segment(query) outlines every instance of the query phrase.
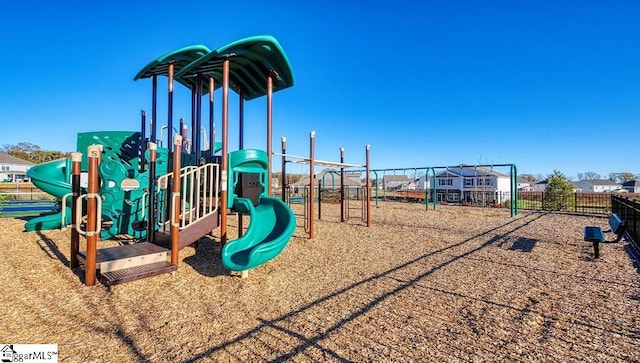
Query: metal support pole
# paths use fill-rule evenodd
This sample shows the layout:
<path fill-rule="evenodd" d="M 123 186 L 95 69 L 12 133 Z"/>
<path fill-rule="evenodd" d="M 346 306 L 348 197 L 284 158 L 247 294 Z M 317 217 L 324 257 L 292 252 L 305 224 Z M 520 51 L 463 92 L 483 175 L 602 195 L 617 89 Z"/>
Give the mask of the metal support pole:
<path fill-rule="evenodd" d="M 371 224 L 370 213 L 371 198 L 370 197 L 370 178 L 369 174 L 370 168 L 370 145 L 366 145 L 366 176 L 365 180 L 366 186 L 365 192 L 366 204 L 366 222 L 368 228 Z"/>
<path fill-rule="evenodd" d="M 191 147 L 189 152 L 192 153 L 195 151 L 196 141 L 196 129 L 197 125 L 196 118 L 196 86 L 195 84 L 191 86 L 191 132 L 190 139 Z"/>
<path fill-rule="evenodd" d="M 321 186 L 322 184 L 322 180 L 318 180 L 318 219 L 321 220 L 322 210 L 322 191 Z"/>
<path fill-rule="evenodd" d="M 314 234 L 314 197 L 315 199 L 314 192 L 315 185 L 314 180 L 314 160 L 315 138 L 315 131 L 310 132 L 310 156 L 309 165 L 310 169 L 309 196 L 309 210 L 308 214 L 309 218 L 309 238 L 313 240 Z"/>
<path fill-rule="evenodd" d="M 340 193 L 340 214 L 341 222 L 345 222 L 344 207 L 345 209 L 345 171 L 344 167 L 340 167 L 340 177 L 341 183 L 340 181 L 341 186 Z M 340 149 L 340 163 L 343 164 L 344 162 L 344 149 L 342 146 Z"/>
<path fill-rule="evenodd" d="M 180 191 L 181 183 L 180 177 L 181 159 L 182 137 L 179 135 L 174 135 L 173 150 L 174 154 L 173 163 L 172 188 L 171 201 L 171 227 L 170 231 L 171 245 L 171 264 L 176 266 L 178 265 L 179 249 L 179 242 L 180 236 L 179 232 L 181 201 Z"/>
<path fill-rule="evenodd" d="M 77 152 L 71 153 L 72 169 L 72 174 L 71 178 L 72 190 L 71 218 L 71 247 L 69 263 L 71 269 L 78 267 L 79 263 L 77 256 L 79 249 L 79 234 L 76 227 L 80 222 L 77 218 L 77 205 L 76 207 L 77 200 L 80 194 L 80 184 L 81 168 L 82 154 Z"/>
<path fill-rule="evenodd" d="M 215 82 L 213 77 L 210 77 L 209 80 L 209 141 L 210 139 L 209 145 L 210 157 L 209 161 L 213 162 L 215 154 L 215 133 L 214 110 L 214 90 L 215 92 L 214 82 Z"/>
<path fill-rule="evenodd" d="M 282 201 L 287 204 L 286 191 L 286 157 L 283 155 L 286 155 L 286 137 L 282 136 L 281 138 L 282 168 Z"/>
<path fill-rule="evenodd" d="M 197 85 L 196 84 L 195 122 L 196 122 L 194 133 L 194 137 L 193 142 L 195 146 L 195 150 L 196 166 L 200 166 L 201 162 L 201 153 L 203 145 L 201 144 L 202 140 L 201 133 L 202 122 L 201 121 L 202 117 L 202 113 L 201 111 L 202 107 L 203 79 L 202 75 L 198 74 L 196 79 Z"/>
<path fill-rule="evenodd" d="M 223 86 L 222 125 L 222 149 L 221 172 L 221 180 L 220 197 L 221 201 L 220 206 L 220 235 L 222 246 L 227 242 L 227 232 L 228 194 L 228 129 L 229 85 L 229 61 L 228 59 L 223 62 Z"/>
<path fill-rule="evenodd" d="M 139 148 L 140 152 L 139 159 L 140 161 L 139 166 L 139 170 L 140 172 L 144 172 L 145 168 L 144 166 L 145 162 L 145 147 L 146 125 L 146 112 L 143 110 L 141 110 L 141 133 L 139 141 Z"/>
<path fill-rule="evenodd" d="M 87 220 L 86 245 L 87 243 L 85 266 L 85 285 L 92 286 L 96 284 L 97 243 L 99 231 L 97 231 L 97 221 L 99 217 L 97 209 L 97 203 L 95 195 L 97 195 L 99 188 L 99 181 L 98 170 L 101 152 L 99 145 L 92 145 L 88 147 L 88 189 L 87 212 Z"/>
<path fill-rule="evenodd" d="M 273 84 L 272 73 L 267 78 L 267 149 L 268 161 L 267 184 L 267 196 L 272 196 L 272 185 L 271 181 L 272 175 L 272 135 L 272 110 L 273 88 Z"/>
<path fill-rule="evenodd" d="M 152 108 L 151 121 L 153 126 L 156 122 L 157 118 L 157 98 L 158 88 L 157 79 L 157 75 L 153 75 L 152 78 Z M 151 137 L 154 138 L 155 136 L 155 127 L 152 127 L 150 131 Z M 144 139 L 144 134 L 143 137 Z"/>
<path fill-rule="evenodd" d="M 146 239 L 149 242 L 154 242 L 155 225 L 156 209 L 155 205 L 156 177 L 157 146 L 155 143 L 149 142 L 149 180 L 148 193 L 149 193 L 148 202 L 147 234 Z"/>
<path fill-rule="evenodd" d="M 244 150 L 244 100 L 242 87 L 238 89 L 239 97 L 238 105 L 239 107 L 239 141 L 238 145 L 240 150 Z M 238 212 L 238 238 L 242 237 L 243 233 L 243 214 Z M 243 177 L 241 173 L 238 177 L 238 183 L 236 187 L 239 191 L 238 195 L 243 197 Z"/>

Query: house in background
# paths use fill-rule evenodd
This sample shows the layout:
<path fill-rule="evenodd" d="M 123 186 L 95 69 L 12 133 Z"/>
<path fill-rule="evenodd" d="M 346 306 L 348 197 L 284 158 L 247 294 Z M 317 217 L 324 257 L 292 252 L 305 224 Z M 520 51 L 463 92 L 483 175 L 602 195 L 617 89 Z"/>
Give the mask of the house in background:
<path fill-rule="evenodd" d="M 595 179 L 593 180 L 581 180 L 575 183 L 576 187 L 580 189 L 584 192 L 612 192 L 620 190 L 623 186 L 611 180 L 599 179 Z"/>
<path fill-rule="evenodd" d="M 517 187 L 518 191 L 534 191 L 533 186 L 536 182 L 535 180 L 529 180 L 519 177 L 517 179 Z"/>
<path fill-rule="evenodd" d="M 403 185 L 409 185 L 412 181 L 407 175 L 403 174 L 397 175 L 383 175 L 382 182 L 382 190 L 400 190 Z M 404 190 L 409 190 L 406 186 Z M 413 188 L 415 190 L 415 184 Z"/>
<path fill-rule="evenodd" d="M 627 192 L 632 193 L 640 193 L 640 180 L 633 180 L 622 183 L 622 186 Z"/>
<path fill-rule="evenodd" d="M 427 178 L 426 176 L 422 176 L 415 181 L 416 185 L 416 189 L 421 190 L 431 189 L 431 179 L 433 178 Z"/>
<path fill-rule="evenodd" d="M 545 191 L 548 184 L 548 179 L 546 179 L 533 184 L 532 183 L 531 189 L 532 187 L 532 191 L 539 192 L 543 192 Z"/>
<path fill-rule="evenodd" d="M 532 185 L 532 189 L 529 191 L 539 192 L 545 192 L 548 185 L 548 179 L 544 180 L 536 183 Z M 569 181 L 572 183 L 573 187 L 573 191 L 574 193 L 578 192 L 582 192 L 581 186 L 577 182 Z"/>
<path fill-rule="evenodd" d="M 317 186 L 320 180 L 323 188 L 340 188 L 341 182 L 340 171 L 335 169 L 327 168 L 319 172 L 314 175 L 314 186 Z M 352 187 L 361 187 L 365 184 L 361 179 L 361 173 L 345 172 L 344 185 L 349 188 Z M 309 176 L 306 175 L 292 185 L 295 188 L 303 188 L 309 186 Z"/>
<path fill-rule="evenodd" d="M 34 164 L 32 163 L 13 156 L 6 153 L 0 152 L 0 182 L 20 182 L 28 180 L 26 173 Z"/>
<path fill-rule="evenodd" d="M 451 202 L 468 202 L 487 205 L 499 203 L 510 198 L 511 182 L 510 176 L 482 167 L 466 166 L 462 165 L 458 167 L 451 167 L 446 170 L 436 174 L 436 180 L 437 200 Z"/>

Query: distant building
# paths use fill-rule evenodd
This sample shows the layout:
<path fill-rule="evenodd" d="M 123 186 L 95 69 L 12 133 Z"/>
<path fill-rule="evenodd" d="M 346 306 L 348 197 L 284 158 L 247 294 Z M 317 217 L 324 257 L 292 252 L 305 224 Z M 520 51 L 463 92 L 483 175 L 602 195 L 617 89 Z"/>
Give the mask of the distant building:
<path fill-rule="evenodd" d="M 431 182 L 432 178 L 428 178 L 425 176 L 423 176 L 416 180 L 416 189 L 420 190 L 431 189 Z"/>
<path fill-rule="evenodd" d="M 34 164 L 25 160 L 15 157 L 6 153 L 0 152 L 0 182 L 19 182 L 28 180 L 26 173 Z"/>
<path fill-rule="evenodd" d="M 548 179 L 546 179 L 536 183 L 531 186 L 532 190 L 538 192 L 543 192 L 546 190 L 548 183 Z"/>
<path fill-rule="evenodd" d="M 540 192 L 545 192 L 548 185 L 548 179 L 544 180 L 536 183 L 531 186 L 531 191 Z M 568 181 L 572 184 L 574 193 L 583 191 L 581 185 L 578 184 L 578 182 L 570 181 Z"/>
<path fill-rule="evenodd" d="M 510 197 L 511 185 L 510 176 L 492 170 L 488 168 L 462 165 L 457 167 L 450 167 L 436 175 L 436 180 L 437 200 L 451 202 L 469 202 L 487 204 L 500 203 Z"/>
<path fill-rule="evenodd" d="M 321 182 L 323 188 L 339 188 L 341 181 L 340 171 L 335 169 L 327 168 L 319 172 L 314 175 L 314 186 L 317 186 L 318 182 Z M 344 187 L 362 187 L 364 184 L 360 177 L 362 173 L 346 172 L 345 170 Z M 309 186 L 309 175 L 303 177 L 292 186 L 297 188 Z"/>
<path fill-rule="evenodd" d="M 633 180 L 625 182 L 622 184 L 622 188 L 629 192 L 630 193 L 640 193 L 640 180 Z"/>
<path fill-rule="evenodd" d="M 611 180 L 605 179 L 596 179 L 592 180 L 581 180 L 576 183 L 576 187 L 581 189 L 584 192 L 613 192 L 622 189 L 622 185 L 618 184 Z"/>
<path fill-rule="evenodd" d="M 412 181 L 407 175 L 403 174 L 397 175 L 383 175 L 382 182 L 382 189 L 387 190 L 400 190 L 403 185 L 407 185 Z M 414 188 L 415 190 L 415 185 Z"/>
<path fill-rule="evenodd" d="M 518 177 L 517 180 L 517 187 L 518 191 L 534 191 L 533 186 L 533 184 L 537 182 L 534 179 L 533 181 Z"/>

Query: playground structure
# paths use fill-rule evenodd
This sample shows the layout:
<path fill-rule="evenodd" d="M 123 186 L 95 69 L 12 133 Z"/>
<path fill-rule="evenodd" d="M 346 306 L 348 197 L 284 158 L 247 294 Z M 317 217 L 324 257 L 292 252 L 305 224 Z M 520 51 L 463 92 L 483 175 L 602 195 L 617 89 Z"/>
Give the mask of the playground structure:
<path fill-rule="evenodd" d="M 370 213 L 370 204 L 369 189 L 370 181 L 369 177 L 370 157 L 370 145 L 366 145 L 366 160 L 365 165 L 351 164 L 344 163 L 344 148 L 340 148 L 340 161 L 338 162 L 319 160 L 315 159 L 315 131 L 311 131 L 309 138 L 309 156 L 301 156 L 286 153 L 287 145 L 286 137 L 281 137 L 281 153 L 274 152 L 273 155 L 282 157 L 282 184 L 281 195 L 283 203 L 291 204 L 291 187 L 288 183 L 286 170 L 287 163 L 291 162 L 309 165 L 309 182 L 304 188 L 303 194 L 299 200 L 304 204 L 302 217 L 305 231 L 309 234 L 310 239 L 314 239 L 315 229 L 315 204 L 317 199 L 318 205 L 318 218 L 321 219 L 321 212 L 322 192 L 326 173 L 317 178 L 314 169 L 316 165 L 321 166 L 337 167 L 340 168 L 340 194 L 338 200 L 340 204 L 340 221 L 345 222 L 349 217 L 349 212 L 352 208 L 348 205 L 350 199 L 345 191 L 345 168 L 364 167 L 366 171 L 365 184 L 362 188 L 361 211 L 360 217 L 367 227 L 371 226 Z M 316 187 L 316 178 L 317 180 L 317 190 Z"/>
<path fill-rule="evenodd" d="M 293 75 L 288 59 L 278 42 L 272 36 L 256 36 L 239 40 L 212 51 L 201 45 L 182 48 L 164 55 L 152 61 L 135 76 L 134 80 L 152 78 L 152 109 L 148 138 L 146 130 L 146 112 L 141 112 L 141 132 L 109 131 L 82 133 L 78 135 L 77 152 L 71 158 L 38 165 L 28 172 L 36 186 L 62 201 L 61 212 L 32 219 L 24 226 L 27 231 L 49 229 L 71 226 L 71 269 L 84 264 L 86 285 L 95 285 L 97 277 L 107 286 L 174 271 L 178 268 L 178 252 L 219 227 L 222 246 L 221 261 L 227 269 L 244 273 L 274 258 L 286 247 L 296 226 L 295 216 L 289 207 L 278 198 L 273 198 L 270 183 L 271 178 L 272 98 L 274 92 L 293 86 Z M 244 149 L 244 100 L 267 97 L 267 150 Z M 181 119 L 180 135 L 173 135 L 173 94 L 175 81 L 191 89 L 191 139 L 187 137 L 187 127 Z M 168 114 L 166 139 L 172 142 L 169 148 L 157 147 L 165 137 L 157 134 L 157 110 L 158 76 L 166 76 L 168 80 Z M 228 148 L 229 88 L 239 94 L 239 150 L 230 152 Z M 222 87 L 222 119 L 221 142 L 216 142 L 214 119 L 214 90 Z M 117 239 L 123 233 L 143 242 L 99 249 L 97 243 L 99 239 Z M 227 216 L 229 212 L 239 213 L 238 239 L 227 241 Z M 208 91 L 209 97 L 208 149 L 201 142 L 207 127 L 202 125 L 202 98 Z M 249 214 L 251 221 L 243 237 L 242 214 Z M 86 251 L 79 250 L 82 237 L 86 240 Z"/>

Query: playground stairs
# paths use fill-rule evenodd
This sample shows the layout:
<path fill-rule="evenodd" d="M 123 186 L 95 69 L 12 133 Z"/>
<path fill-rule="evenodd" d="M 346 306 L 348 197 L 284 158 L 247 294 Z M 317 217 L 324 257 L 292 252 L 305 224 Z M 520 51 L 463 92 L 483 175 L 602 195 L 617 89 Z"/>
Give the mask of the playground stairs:
<path fill-rule="evenodd" d="M 194 243 L 204 236 L 212 232 L 219 224 L 218 211 L 200 218 L 190 223 L 188 216 L 186 221 L 187 225 L 179 231 L 179 250 Z M 170 229 L 170 223 L 165 223 L 162 228 L 154 233 L 154 243 L 160 247 L 171 248 Z"/>
<path fill-rule="evenodd" d="M 170 250 L 154 244 L 146 242 L 142 242 L 133 244 L 98 249 L 97 254 L 96 267 L 100 272 L 99 280 L 109 286 L 176 271 L 177 266 L 172 265 L 168 260 L 170 256 Z M 77 256 L 79 261 L 84 264 L 86 260 L 86 252 L 79 252 Z"/>

